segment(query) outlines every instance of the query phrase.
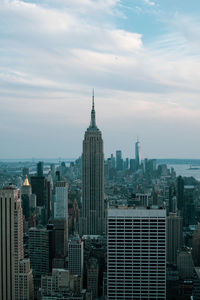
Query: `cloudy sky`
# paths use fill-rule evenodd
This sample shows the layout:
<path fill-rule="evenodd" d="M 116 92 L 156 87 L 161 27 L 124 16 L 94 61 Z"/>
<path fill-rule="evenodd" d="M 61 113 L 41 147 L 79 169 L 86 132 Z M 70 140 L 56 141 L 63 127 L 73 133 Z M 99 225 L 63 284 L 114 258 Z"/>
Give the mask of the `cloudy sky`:
<path fill-rule="evenodd" d="M 200 5 L 199 0 L 48 0 L 0 0 L 0 158 L 59 157 L 78 157 L 82 151 L 82 140 L 90 118 L 92 88 L 95 89 L 97 123 L 103 134 L 105 155 L 107 156 L 121 148 L 124 157 L 134 157 L 134 144 L 138 135 L 142 146 L 142 157 L 156 158 L 200 158 Z"/>

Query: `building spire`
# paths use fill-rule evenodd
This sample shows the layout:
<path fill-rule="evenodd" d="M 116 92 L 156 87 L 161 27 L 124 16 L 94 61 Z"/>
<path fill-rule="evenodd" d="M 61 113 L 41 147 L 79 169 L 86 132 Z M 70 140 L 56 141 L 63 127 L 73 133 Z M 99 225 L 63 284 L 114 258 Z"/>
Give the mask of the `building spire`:
<path fill-rule="evenodd" d="M 92 108 L 94 111 L 94 89 L 93 87 L 92 96 Z"/>
<path fill-rule="evenodd" d="M 94 90 L 93 88 L 92 95 L 92 103 L 91 118 L 90 127 L 88 128 L 93 129 L 97 129 L 95 115 L 94 100 Z"/>

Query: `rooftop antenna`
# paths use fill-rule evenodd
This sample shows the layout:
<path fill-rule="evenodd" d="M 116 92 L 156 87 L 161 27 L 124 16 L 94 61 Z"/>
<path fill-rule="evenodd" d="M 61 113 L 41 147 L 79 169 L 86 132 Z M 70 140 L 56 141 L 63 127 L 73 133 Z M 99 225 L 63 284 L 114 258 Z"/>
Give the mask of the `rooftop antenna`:
<path fill-rule="evenodd" d="M 92 108 L 94 111 L 94 89 L 93 87 L 92 94 Z"/>

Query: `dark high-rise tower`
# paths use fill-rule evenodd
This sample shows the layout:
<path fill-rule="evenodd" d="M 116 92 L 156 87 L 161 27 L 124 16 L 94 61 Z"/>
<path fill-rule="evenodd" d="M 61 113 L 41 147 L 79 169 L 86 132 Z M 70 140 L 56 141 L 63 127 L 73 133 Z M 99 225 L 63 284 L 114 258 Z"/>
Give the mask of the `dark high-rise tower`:
<path fill-rule="evenodd" d="M 37 163 L 37 176 L 43 176 L 43 171 L 44 163 L 41 161 Z"/>
<path fill-rule="evenodd" d="M 184 198 L 184 181 L 182 177 L 180 175 L 177 179 L 177 207 L 181 214 L 182 216 L 183 214 Z"/>
<path fill-rule="evenodd" d="M 123 166 L 122 151 L 121 150 L 117 150 L 116 153 L 116 169 L 119 170 L 123 170 Z"/>
<path fill-rule="evenodd" d="M 82 234 L 86 234 L 95 235 L 103 234 L 104 230 L 104 163 L 103 142 L 101 132 L 96 125 L 94 103 L 94 92 L 93 94 L 92 101 L 91 120 L 90 125 L 85 133 L 83 142 L 82 165 L 82 219 L 80 231 Z"/>

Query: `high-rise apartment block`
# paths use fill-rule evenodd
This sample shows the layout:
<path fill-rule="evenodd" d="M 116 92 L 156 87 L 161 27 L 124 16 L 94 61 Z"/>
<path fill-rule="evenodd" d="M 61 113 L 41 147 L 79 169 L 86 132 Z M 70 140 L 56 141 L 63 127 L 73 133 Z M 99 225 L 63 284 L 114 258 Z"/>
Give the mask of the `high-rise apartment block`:
<path fill-rule="evenodd" d="M 83 144 L 82 163 L 82 221 L 80 231 L 83 234 L 95 235 L 99 235 L 104 233 L 104 170 L 104 162 L 103 143 L 102 136 L 101 132 L 96 125 L 95 117 L 94 100 L 94 94 L 93 97 L 93 102 L 91 114 L 91 121 L 90 125 L 85 133 Z"/>
<path fill-rule="evenodd" d="M 151 300 L 160 299 L 166 299 L 166 211 L 163 209 L 122 208 L 124 209 L 108 209 L 107 229 L 108 233 L 107 240 L 108 244 L 107 251 L 107 300 L 130 299 L 147 299 Z"/>

